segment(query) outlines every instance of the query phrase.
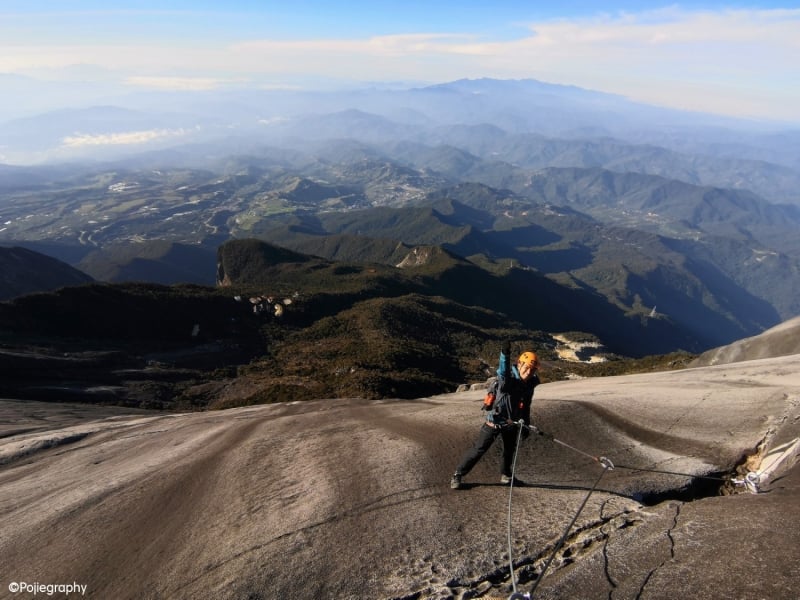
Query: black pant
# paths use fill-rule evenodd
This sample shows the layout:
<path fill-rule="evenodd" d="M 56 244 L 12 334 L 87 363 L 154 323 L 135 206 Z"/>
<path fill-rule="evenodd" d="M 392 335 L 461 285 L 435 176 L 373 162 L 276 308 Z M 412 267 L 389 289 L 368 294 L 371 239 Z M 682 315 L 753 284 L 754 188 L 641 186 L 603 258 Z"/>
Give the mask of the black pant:
<path fill-rule="evenodd" d="M 500 429 L 491 427 L 484 423 L 481 427 L 479 434 L 472 447 L 467 450 L 455 472 L 456 475 L 464 476 L 468 473 L 492 445 L 498 435 L 502 436 L 503 444 L 503 457 L 502 474 L 510 477 L 512 473 L 512 467 L 517 446 L 518 432 L 517 427 L 511 426 Z"/>

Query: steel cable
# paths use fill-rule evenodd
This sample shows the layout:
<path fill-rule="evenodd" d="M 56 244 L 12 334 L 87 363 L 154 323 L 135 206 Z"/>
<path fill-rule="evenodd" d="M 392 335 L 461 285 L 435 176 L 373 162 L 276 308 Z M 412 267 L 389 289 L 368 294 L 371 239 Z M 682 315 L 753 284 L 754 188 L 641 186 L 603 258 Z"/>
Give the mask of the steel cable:
<path fill-rule="evenodd" d="M 706 476 L 665 470 L 636 467 L 624 465 L 615 465 L 607 458 L 603 456 L 594 456 L 556 438 L 532 425 L 527 425 L 521 420 L 516 423 L 519 427 L 514 457 L 512 464 L 512 474 L 509 492 L 508 509 L 508 544 L 509 568 L 513 592 L 509 600 L 517 600 L 533 598 L 533 594 L 545 575 L 553 560 L 565 542 L 572 528 L 594 492 L 607 471 L 617 468 L 681 476 L 719 481 L 728 481 L 729 479 L 713 476 Z M 584 498 L 580 506 L 551 553 L 536 581 L 528 594 L 522 594 L 517 591 L 513 562 L 512 551 L 512 497 L 514 482 L 516 478 L 516 462 L 521 440 L 523 428 L 537 434 L 574 451 L 599 463 L 604 468 Z"/>
<path fill-rule="evenodd" d="M 514 483 L 516 479 L 516 463 L 522 435 L 523 427 L 521 420 L 519 424 L 514 458 L 512 462 L 511 479 L 509 490 L 508 509 L 508 520 L 507 533 L 509 568 L 513 591 L 516 595 L 517 590 L 512 556 L 512 496 Z"/>
<path fill-rule="evenodd" d="M 543 569 L 530 591 L 531 598 L 536 589 L 543 578 L 552 561 L 566 540 L 571 529 L 581 513 L 595 489 L 604 475 L 610 468 L 604 465 L 603 470 L 585 497 L 574 517 L 565 530 L 562 536 L 554 548 Z"/>

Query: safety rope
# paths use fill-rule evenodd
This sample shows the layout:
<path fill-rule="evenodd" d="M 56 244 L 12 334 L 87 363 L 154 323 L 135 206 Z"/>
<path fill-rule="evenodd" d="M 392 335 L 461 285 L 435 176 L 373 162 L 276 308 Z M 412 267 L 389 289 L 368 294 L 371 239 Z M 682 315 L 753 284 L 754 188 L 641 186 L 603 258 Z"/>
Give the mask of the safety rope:
<path fill-rule="evenodd" d="M 616 468 L 688 477 L 695 479 L 703 479 L 723 482 L 730 481 L 738 485 L 748 483 L 757 490 L 757 486 L 751 482 L 714 476 L 685 473 L 681 472 L 624 465 L 614 465 L 608 457 L 592 455 L 540 430 L 536 426 L 526 424 L 521 419 L 514 424 L 519 426 L 513 462 L 508 505 L 508 544 L 509 568 L 513 592 L 508 600 L 529 600 L 543 578 L 554 558 L 565 542 L 570 531 L 582 512 L 592 494 L 596 489 L 605 473 Z M 570 449 L 597 462 L 602 466 L 603 470 L 589 491 L 550 555 L 530 592 L 525 594 L 518 592 L 514 572 L 512 552 L 512 500 L 513 486 L 516 479 L 516 461 L 524 428 L 555 443 Z"/>
<path fill-rule="evenodd" d="M 624 465 L 616 465 L 616 468 L 629 470 L 650 472 L 688 477 L 696 479 L 704 479 L 723 482 L 730 481 L 730 478 L 726 478 L 714 476 L 695 475 L 695 474 L 664 470 L 630 466 Z"/>
<path fill-rule="evenodd" d="M 521 440 L 524 422 L 520 420 L 513 462 L 512 460 L 511 479 L 509 490 L 508 507 L 508 515 L 507 538 L 508 548 L 509 568 L 513 591 L 513 594 L 517 594 L 517 591 L 512 554 L 512 533 L 511 529 L 512 523 L 512 496 L 514 483 L 516 479 L 516 463 Z"/>
<path fill-rule="evenodd" d="M 695 479 L 703 479 L 723 482 L 732 481 L 736 483 L 736 479 L 722 477 L 681 472 L 666 470 L 615 464 L 612 464 L 610 460 L 603 456 L 595 456 L 581 450 L 539 429 L 533 425 L 525 425 L 520 421 L 520 425 L 528 429 L 534 433 L 572 450 L 599 463 L 604 466 L 609 465 L 612 471 L 614 468 L 665 474 L 688 477 Z"/>
<path fill-rule="evenodd" d="M 554 548 L 532 588 L 528 596 L 532 598 L 535 591 L 539 584 L 543 579 L 547 570 L 554 558 L 565 542 L 571 529 L 577 520 L 592 494 L 597 487 L 605 473 L 614 468 L 603 464 L 603 470 L 585 497 L 582 503 L 578 509 L 572 520 L 564 531 L 560 539 Z"/>
<path fill-rule="evenodd" d="M 512 462 L 511 477 L 509 489 L 507 528 L 507 536 L 509 567 L 509 571 L 513 590 L 509 600 L 529 600 L 539 583 L 543 579 L 546 572 L 555 556 L 565 542 L 572 527 L 577 520 L 606 471 L 615 469 L 613 463 L 605 457 L 594 456 L 580 450 L 550 435 L 543 432 L 534 426 L 525 424 L 521 418 L 516 424 L 518 429 L 514 458 Z M 518 592 L 514 570 L 512 548 L 512 503 L 514 482 L 516 481 L 516 463 L 522 436 L 523 429 L 527 429 L 575 451 L 601 464 L 604 469 L 588 493 L 551 554 L 530 593 L 524 594 Z"/>
<path fill-rule="evenodd" d="M 551 562 L 566 540 L 569 533 L 606 471 L 615 469 L 613 463 L 605 457 L 597 457 L 589 454 L 559 440 L 551 435 L 546 434 L 534 426 L 525 424 L 521 418 L 516 424 L 518 428 L 518 432 L 514 457 L 512 462 L 511 479 L 509 491 L 508 512 L 508 545 L 509 569 L 513 592 L 508 600 L 529 600 L 539 583 L 543 578 Z M 523 428 L 536 433 L 573 450 L 600 463 L 604 467 L 602 472 L 584 499 L 578 510 L 551 554 L 530 593 L 521 595 L 517 590 L 512 553 L 512 502 L 513 486 L 516 479 L 516 462 L 521 440 Z"/>
<path fill-rule="evenodd" d="M 526 425 L 521 421 L 518 423 L 532 432 L 557 444 L 561 445 L 574 451 L 599 463 L 603 466 L 613 471 L 614 466 L 609 459 L 603 456 L 596 456 L 583 451 L 539 429 L 533 425 Z"/>

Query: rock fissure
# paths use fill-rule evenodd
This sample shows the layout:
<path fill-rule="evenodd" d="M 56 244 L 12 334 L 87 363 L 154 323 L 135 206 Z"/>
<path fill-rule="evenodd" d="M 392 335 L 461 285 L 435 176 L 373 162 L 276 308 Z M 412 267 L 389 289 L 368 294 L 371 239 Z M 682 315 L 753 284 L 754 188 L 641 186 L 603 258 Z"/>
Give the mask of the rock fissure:
<path fill-rule="evenodd" d="M 672 524 L 664 533 L 669 541 L 669 550 L 670 556 L 649 571 L 635 597 L 637 600 L 641 598 L 654 575 L 668 563 L 675 559 L 675 540 L 672 533 L 677 526 L 683 504 L 684 503 L 674 502 L 675 509 L 675 513 L 673 517 Z"/>
<path fill-rule="evenodd" d="M 608 546 L 611 536 L 609 535 L 603 541 L 602 549 L 603 563 L 603 573 L 610 587 L 608 596 L 610 600 L 613 596 L 614 591 L 618 585 L 611 573 L 610 562 L 608 551 Z M 600 517 L 602 518 L 607 505 L 613 500 L 611 499 L 607 499 L 600 505 Z M 627 523 L 619 529 L 623 529 L 628 527 Z"/>
<path fill-rule="evenodd" d="M 550 573 L 575 562 L 590 551 L 599 542 L 605 542 L 614 531 L 634 526 L 643 520 L 635 511 L 624 511 L 587 524 L 571 533 L 554 557 L 549 569 Z M 458 600 L 483 597 L 492 590 L 502 589 L 503 594 L 509 591 L 510 572 L 507 564 L 471 580 L 450 580 L 446 585 Z M 546 562 L 552 553 L 557 541 L 553 541 L 535 555 L 524 556 L 514 561 L 515 577 L 517 583 L 523 585 L 536 581 L 539 577 Z M 418 591 L 405 596 L 394 598 L 394 600 L 419 597 L 427 591 Z M 617 586 L 609 575 L 609 582 L 612 587 Z"/>
<path fill-rule="evenodd" d="M 719 471 L 691 478 L 688 483 L 680 487 L 652 492 L 633 493 L 631 497 L 645 506 L 655 506 L 671 500 L 676 500 L 682 502 L 689 502 L 709 497 L 721 496 L 732 480 L 733 473 Z"/>
<path fill-rule="evenodd" d="M 598 543 L 602 543 L 603 571 L 609 586 L 609 598 L 613 597 L 614 591 L 619 585 L 612 573 L 611 557 L 608 552 L 608 543 L 614 532 L 641 524 L 644 520 L 642 513 L 636 510 L 627 510 L 604 516 L 604 512 L 611 500 L 606 500 L 600 505 L 599 518 L 573 531 L 554 557 L 549 569 L 550 574 L 574 563 L 592 552 Z M 653 576 L 666 564 L 675 559 L 676 543 L 673 533 L 678 524 L 682 508 L 685 503 L 704 498 L 722 495 L 730 479 L 720 472 L 694 478 L 686 486 L 656 493 L 635 495 L 643 506 L 654 506 L 671 500 L 675 510 L 672 523 L 664 533 L 668 541 L 669 557 L 649 571 L 642 582 L 637 598 L 641 597 Z M 509 568 L 505 565 L 474 579 L 466 581 L 452 580 L 446 586 L 461 600 L 483 597 L 491 590 L 500 590 L 504 593 L 508 591 L 510 575 Z M 556 543 L 552 542 L 537 554 L 521 557 L 514 563 L 516 582 L 522 586 L 537 580 Z M 463 591 L 458 596 L 458 589 Z"/>
<path fill-rule="evenodd" d="M 670 559 L 675 559 L 675 540 L 673 536 L 673 532 L 677 526 L 681 511 L 682 505 L 681 503 L 676 503 L 676 507 L 675 514 L 673 518 L 672 526 L 668 529 L 666 533 L 668 538 L 670 542 Z"/>
<path fill-rule="evenodd" d="M 609 587 L 609 598 L 613 597 L 614 591 L 619 585 L 612 573 L 611 557 L 608 552 L 608 542 L 616 531 L 636 526 L 644 521 L 643 513 L 636 510 L 626 510 L 608 515 L 603 515 L 612 499 L 607 499 L 599 507 L 599 518 L 571 532 L 551 562 L 549 569 L 551 575 L 564 567 L 571 565 L 592 552 L 598 543 L 602 543 L 603 571 Z M 686 486 L 649 494 L 634 494 L 635 498 L 644 506 L 654 506 L 671 500 L 675 509 L 672 524 L 664 533 L 669 543 L 669 557 L 649 571 L 642 582 L 637 598 L 641 597 L 653 576 L 666 564 L 675 559 L 676 543 L 673 533 L 678 524 L 683 504 L 703 498 L 722 495 L 730 480 L 723 471 L 693 478 Z M 510 574 L 508 565 L 504 565 L 471 580 L 450 580 L 446 585 L 455 598 L 462 600 L 484 597 L 493 590 L 505 593 L 510 591 Z M 538 579 L 557 542 L 552 542 L 535 554 L 521 557 L 514 561 L 515 579 L 520 586 L 531 583 Z M 434 590 L 419 590 L 392 600 L 402 600 L 419 598 Z"/>
<path fill-rule="evenodd" d="M 736 483 L 732 480 L 723 487 L 721 494 L 728 495 L 745 491 L 758 492 L 762 486 L 768 485 L 769 481 L 778 478 L 790 468 L 795 463 L 800 452 L 800 437 L 788 438 L 780 433 L 786 428 L 787 423 L 793 423 L 800 419 L 800 396 L 783 393 L 783 398 L 786 408 L 780 416 L 776 417 L 761 439 L 735 468 Z"/>

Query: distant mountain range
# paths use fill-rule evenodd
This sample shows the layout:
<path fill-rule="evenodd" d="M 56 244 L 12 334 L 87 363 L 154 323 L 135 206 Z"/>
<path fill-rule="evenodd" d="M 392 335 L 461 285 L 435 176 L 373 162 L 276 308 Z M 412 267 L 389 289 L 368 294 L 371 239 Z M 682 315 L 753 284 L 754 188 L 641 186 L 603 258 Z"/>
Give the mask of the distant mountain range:
<path fill-rule="evenodd" d="M 260 240 L 329 261 L 319 272 L 379 267 L 386 293 L 436 295 L 464 306 L 479 306 L 536 330 L 577 329 L 598 335 L 617 352 L 632 355 L 681 349 L 698 351 L 752 335 L 800 313 L 797 284 L 800 273 L 800 132 L 638 105 L 614 96 L 533 81 L 460 80 L 427 88 L 333 93 L 251 92 L 213 96 L 209 94 L 177 95 L 165 96 L 158 111 L 121 100 L 118 106 L 88 107 L 0 122 L 0 137 L 8 141 L 0 151 L 9 162 L 36 157 L 56 162 L 34 166 L 0 165 L 0 242 L 55 256 L 99 281 L 214 284 L 219 275 L 219 249 L 232 240 Z M 421 249 L 440 248 L 448 258 L 424 265 L 430 274 L 410 278 L 400 266 Z M 318 289 L 315 269 L 279 269 L 298 288 Z M 251 266 L 240 265 L 246 286 L 262 282 Z M 345 285 L 341 276 L 328 283 Z"/>
<path fill-rule="evenodd" d="M 265 91 L 167 93 L 115 98 L 116 104 L 63 109 L 0 122 L 0 162 L 19 164 L 38 162 L 129 159 L 156 149 L 162 168 L 187 160 L 196 166 L 210 159 L 250 152 L 267 145 L 308 151 L 330 140 L 350 140 L 381 147 L 422 145 L 423 157 L 431 148 L 453 147 L 487 161 L 502 161 L 522 168 L 565 167 L 600 167 L 619 172 L 641 172 L 703 185 L 740 189 L 746 188 L 771 201 L 797 203 L 800 162 L 800 132 L 771 125 L 672 110 L 634 103 L 618 96 L 530 80 L 502 80 L 483 79 L 457 81 L 421 88 L 399 89 L 365 89 L 337 92 Z M 420 166 L 412 152 L 411 163 Z"/>

